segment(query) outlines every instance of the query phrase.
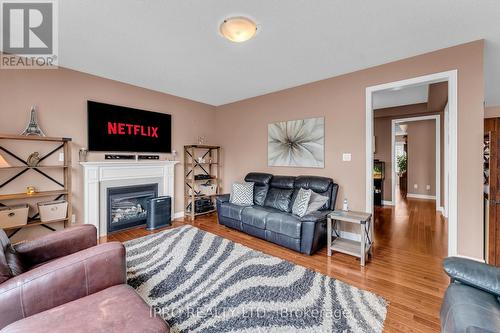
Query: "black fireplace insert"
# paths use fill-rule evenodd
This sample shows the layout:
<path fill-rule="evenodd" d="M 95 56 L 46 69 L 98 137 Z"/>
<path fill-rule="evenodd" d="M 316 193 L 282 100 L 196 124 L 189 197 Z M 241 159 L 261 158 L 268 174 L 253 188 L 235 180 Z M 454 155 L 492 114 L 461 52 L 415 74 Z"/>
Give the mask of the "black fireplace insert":
<path fill-rule="evenodd" d="M 158 196 L 158 184 L 146 184 L 142 185 L 137 185 L 117 187 L 112 187 L 107 189 L 107 231 L 109 233 L 145 224 L 147 217 L 147 201 Z"/>

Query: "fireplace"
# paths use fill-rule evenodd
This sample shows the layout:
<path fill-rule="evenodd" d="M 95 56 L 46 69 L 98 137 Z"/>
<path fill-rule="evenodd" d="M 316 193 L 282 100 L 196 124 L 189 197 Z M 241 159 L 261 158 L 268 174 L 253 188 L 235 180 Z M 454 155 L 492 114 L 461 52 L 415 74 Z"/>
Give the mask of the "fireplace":
<path fill-rule="evenodd" d="M 158 183 L 153 184 L 147 184 L 113 187 L 107 188 L 107 232 L 109 233 L 145 224 L 147 216 L 147 202 L 148 200 L 158 196 Z"/>
<path fill-rule="evenodd" d="M 107 235 L 109 214 L 108 207 L 108 189 L 118 187 L 157 184 L 157 192 L 158 196 L 172 196 L 172 216 L 176 217 L 173 208 L 175 207 L 174 175 L 175 166 L 179 161 L 165 161 L 161 160 L 149 161 L 128 161 L 100 161 L 82 162 L 80 163 L 83 169 L 83 222 L 87 224 L 92 224 L 97 228 L 99 237 L 103 237 Z M 181 217 L 184 212 L 178 212 L 177 217 Z"/>

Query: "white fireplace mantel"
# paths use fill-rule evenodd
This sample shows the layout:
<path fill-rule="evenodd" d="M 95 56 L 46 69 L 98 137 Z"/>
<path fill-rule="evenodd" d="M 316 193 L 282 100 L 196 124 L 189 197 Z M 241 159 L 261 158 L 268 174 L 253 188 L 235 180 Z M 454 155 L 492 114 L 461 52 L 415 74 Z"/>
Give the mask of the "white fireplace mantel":
<path fill-rule="evenodd" d="M 105 215 L 101 212 L 105 211 L 106 199 L 102 197 L 103 187 L 119 186 L 123 185 L 157 183 L 159 196 L 167 195 L 172 197 L 172 217 L 174 217 L 174 168 L 178 161 L 101 161 L 97 162 L 82 162 L 79 164 L 83 167 L 84 195 L 84 223 L 96 225 L 99 237 L 107 235 L 107 223 Z"/>

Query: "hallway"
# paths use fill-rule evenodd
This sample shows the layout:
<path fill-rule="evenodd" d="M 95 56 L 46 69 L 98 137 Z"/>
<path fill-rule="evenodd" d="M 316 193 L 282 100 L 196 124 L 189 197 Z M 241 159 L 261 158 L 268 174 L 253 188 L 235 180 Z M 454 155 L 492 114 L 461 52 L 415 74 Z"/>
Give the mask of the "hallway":
<path fill-rule="evenodd" d="M 447 220 L 443 217 L 441 213 L 436 211 L 435 201 L 410 198 L 402 198 L 397 188 L 396 193 L 397 202 L 395 206 L 391 206 L 375 207 L 375 242 L 380 249 L 381 246 L 417 254 L 428 255 L 437 258 L 443 258 L 447 256 Z"/>

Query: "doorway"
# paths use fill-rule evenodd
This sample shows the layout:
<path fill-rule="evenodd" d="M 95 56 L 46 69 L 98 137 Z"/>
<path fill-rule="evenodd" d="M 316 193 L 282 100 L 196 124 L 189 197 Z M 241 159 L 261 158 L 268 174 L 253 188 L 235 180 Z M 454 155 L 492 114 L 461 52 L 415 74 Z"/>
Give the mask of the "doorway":
<path fill-rule="evenodd" d="M 391 129 L 391 138 L 392 164 L 394 165 L 391 185 L 392 197 L 396 205 L 397 193 L 399 182 L 403 181 L 407 183 L 403 187 L 399 186 L 400 194 L 403 198 L 413 198 L 434 200 L 436 203 L 436 211 L 444 212 L 443 207 L 447 205 L 444 199 L 442 207 L 441 190 L 442 185 L 441 178 L 441 115 L 430 115 L 428 116 L 423 116 L 395 119 L 392 120 Z M 413 137 L 408 136 L 408 128 L 416 123 L 430 121 L 434 122 L 434 147 L 427 147 L 422 141 L 429 138 L 419 138 L 420 133 Z M 423 177 L 426 181 L 415 181 L 421 177 L 410 176 L 410 172 L 415 173 L 415 168 L 421 168 L 428 169 L 426 163 L 432 158 L 424 150 L 433 151 L 428 148 L 433 148 L 434 152 L 434 183 L 431 182 L 427 174 Z M 408 157 L 408 152 L 410 144 L 413 147 L 419 146 L 419 156 Z M 418 166 L 408 168 L 408 161 L 422 159 L 420 163 L 411 163 Z M 400 170 L 400 164 L 406 164 L 407 168 L 404 170 Z M 401 178 L 402 171 L 406 171 L 406 176 Z M 425 185 L 425 188 L 419 190 L 419 186 Z M 404 140 L 398 140 L 398 137 L 404 137 Z M 431 174 L 428 170 L 424 173 Z M 405 163 L 400 163 L 402 159 Z M 446 169 L 443 174 L 447 174 Z M 411 144 L 408 140 L 412 140 Z"/>
<path fill-rule="evenodd" d="M 377 92 L 415 87 L 419 85 L 446 82 L 448 83 L 448 102 L 444 125 L 445 131 L 444 135 L 447 142 L 445 146 L 445 155 L 447 159 L 445 175 L 446 183 L 444 193 L 447 195 L 444 197 L 446 210 L 448 215 L 447 232 L 448 243 L 447 250 L 449 256 L 457 255 L 457 147 L 457 70 L 450 71 L 427 75 L 399 81 L 392 82 L 366 88 L 366 127 L 365 131 L 366 135 L 366 210 L 373 213 L 374 211 L 374 198 L 373 194 L 374 184 L 373 176 L 374 164 L 374 153 L 375 149 L 374 140 L 374 116 L 373 95 Z"/>

